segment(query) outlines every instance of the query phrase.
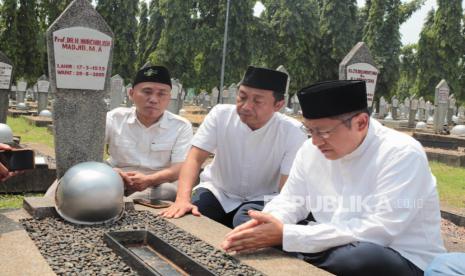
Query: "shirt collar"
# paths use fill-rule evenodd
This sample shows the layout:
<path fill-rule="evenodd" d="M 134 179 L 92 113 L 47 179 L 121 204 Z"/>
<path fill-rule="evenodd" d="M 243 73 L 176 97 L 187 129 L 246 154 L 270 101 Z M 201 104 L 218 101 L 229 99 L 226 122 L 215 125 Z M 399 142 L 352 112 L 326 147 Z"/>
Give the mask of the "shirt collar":
<path fill-rule="evenodd" d="M 165 110 L 165 111 L 159 121 L 147 128 L 150 128 L 156 126 L 166 129 L 169 128 L 169 119 L 171 116 L 168 111 Z M 128 117 L 127 122 L 129 124 L 133 124 L 137 123 L 145 127 L 137 118 L 136 112 L 136 108 L 132 106 L 131 111 L 131 112 Z"/>
<path fill-rule="evenodd" d="M 341 158 L 341 159 L 346 161 L 361 156 L 366 150 L 369 146 L 374 136 L 374 126 L 373 126 L 376 122 L 372 119 L 370 117 L 369 124 L 367 134 L 361 144 L 352 152 Z"/>

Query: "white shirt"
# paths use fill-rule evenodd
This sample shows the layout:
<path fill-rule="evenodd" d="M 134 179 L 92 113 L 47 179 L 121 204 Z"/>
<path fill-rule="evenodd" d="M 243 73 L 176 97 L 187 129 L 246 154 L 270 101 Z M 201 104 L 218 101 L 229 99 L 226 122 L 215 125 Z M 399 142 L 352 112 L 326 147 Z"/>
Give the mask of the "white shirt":
<path fill-rule="evenodd" d="M 283 246 L 285 251 L 311 253 L 320 252 L 336 246 L 347 244 L 356 241 L 365 241 L 392 248 L 424 271 L 436 254 L 445 252 L 440 231 L 440 210 L 435 178 L 430 171 L 427 158 L 421 145 L 411 137 L 383 126 L 371 118 L 367 136 L 356 150 L 343 158 L 333 161 L 327 159 L 309 139 L 299 151 L 288 179 L 281 193 L 265 206 L 264 212 L 270 213 L 284 223 Z M 305 218 L 311 211 L 317 223 L 306 225 L 294 225 Z M 306 197 L 304 205 L 302 197 Z"/>
<path fill-rule="evenodd" d="M 149 127 L 144 126 L 137 118 L 135 107 L 129 108 L 120 107 L 107 112 L 105 141 L 109 146 L 110 157 L 108 161 L 112 167 L 120 168 L 126 171 L 131 170 L 135 170 L 145 173 L 149 173 L 169 167 L 172 163 L 178 163 L 184 161 L 190 148 L 190 142 L 193 135 L 191 124 L 189 121 L 166 110 L 159 121 Z"/>
<path fill-rule="evenodd" d="M 307 141 L 298 152 L 287 182 L 280 194 L 264 207 L 263 211 L 272 214 L 284 224 L 283 247 L 285 251 L 311 253 L 320 252 L 333 247 L 357 241 L 367 241 L 392 248 L 420 268 L 424 270 L 437 254 L 445 252 L 440 229 L 441 218 L 435 177 L 431 174 L 425 152 L 419 143 L 407 135 L 385 127 L 371 118 L 367 136 L 356 150 L 340 159 L 333 161 L 329 160 L 313 145 L 311 140 Z M 305 218 L 311 211 L 317 223 L 306 225 L 294 225 Z M 305 204 L 299 204 L 302 200 L 301 196 L 305 196 Z"/>
<path fill-rule="evenodd" d="M 288 175 L 297 151 L 306 139 L 306 135 L 299 129 L 301 124 L 296 120 L 276 112 L 269 121 L 261 128 L 253 131 L 245 124 L 241 122 L 234 105 L 221 104 L 214 107 L 206 117 L 193 138 L 192 145 L 204 150 L 216 154 L 211 164 L 207 166 L 201 176 L 201 182 L 196 188 L 201 187 L 209 189 L 217 198 L 226 212 L 230 212 L 246 201 L 264 200 L 266 196 L 276 195 L 279 191 L 279 185 L 280 175 Z"/>

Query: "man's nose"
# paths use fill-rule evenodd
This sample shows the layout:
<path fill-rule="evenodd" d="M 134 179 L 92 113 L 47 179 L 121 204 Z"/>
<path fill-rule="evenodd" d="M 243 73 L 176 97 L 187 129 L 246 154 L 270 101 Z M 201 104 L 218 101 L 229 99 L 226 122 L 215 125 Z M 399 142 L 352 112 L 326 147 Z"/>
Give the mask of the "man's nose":
<path fill-rule="evenodd" d="M 312 144 L 316 146 L 319 146 L 324 144 L 325 142 L 326 141 L 317 134 L 313 135 L 312 134 L 311 140 L 312 138 Z"/>

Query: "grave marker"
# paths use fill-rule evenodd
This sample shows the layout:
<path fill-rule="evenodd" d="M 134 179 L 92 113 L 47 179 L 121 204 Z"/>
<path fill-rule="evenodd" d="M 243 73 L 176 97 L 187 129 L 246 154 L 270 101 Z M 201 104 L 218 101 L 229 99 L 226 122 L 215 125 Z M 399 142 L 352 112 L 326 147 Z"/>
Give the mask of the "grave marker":
<path fill-rule="evenodd" d="M 416 96 L 412 96 L 412 98 L 410 101 L 409 111 L 408 122 L 408 127 L 410 128 L 414 128 L 415 126 L 415 116 L 417 112 L 419 105 L 419 100 L 414 97 Z"/>
<path fill-rule="evenodd" d="M 124 81 L 122 77 L 118 74 L 114 76 L 113 76 L 110 81 L 110 110 L 112 110 L 118 107 L 120 107 L 123 102 L 122 91 L 122 90 L 124 86 Z"/>
<path fill-rule="evenodd" d="M 17 81 L 17 87 L 16 100 L 17 104 L 20 103 L 24 103 L 25 101 L 25 95 L 27 88 L 27 82 L 23 79 L 21 79 Z"/>
<path fill-rule="evenodd" d="M 43 110 L 47 109 L 48 101 L 48 93 L 50 88 L 50 84 L 45 75 L 42 75 L 38 80 L 37 84 L 38 94 L 38 115 Z"/>
<path fill-rule="evenodd" d="M 287 77 L 286 90 L 284 96 L 285 104 L 281 110 L 279 111 L 282 113 L 284 112 L 286 107 L 288 107 L 289 101 L 289 87 L 291 79 L 290 75 L 286 69 L 283 65 L 280 65 L 276 70 L 284 73 L 287 74 L 288 78 Z"/>
<path fill-rule="evenodd" d="M 434 105 L 435 109 L 434 116 L 434 129 L 435 133 L 440 133 L 443 127 L 446 118 L 447 112 L 449 105 L 449 94 L 450 90 L 447 83 L 444 79 L 436 86 L 435 93 L 435 100 Z"/>
<path fill-rule="evenodd" d="M 449 97 L 449 104 L 447 114 L 447 123 L 448 125 L 452 125 L 453 124 L 452 117 L 454 114 L 454 110 L 456 107 L 456 100 L 454 94 L 451 94 Z"/>
<path fill-rule="evenodd" d="M 374 98 L 376 85 L 379 72 L 368 48 L 364 42 L 358 42 L 351 50 L 342 61 L 339 66 L 339 80 L 365 80 L 367 87 L 367 101 L 368 107 L 371 111 Z"/>
<path fill-rule="evenodd" d="M 380 99 L 379 108 L 378 119 L 384 119 L 387 111 L 387 104 L 385 99 L 384 96 L 381 96 Z"/>
<path fill-rule="evenodd" d="M 391 99 L 391 105 L 392 103 L 391 109 L 391 113 L 393 121 L 398 119 L 398 113 L 399 101 L 396 96 L 393 96 Z"/>
<path fill-rule="evenodd" d="M 0 53 L 0 123 L 6 124 L 6 121 L 8 112 L 10 91 L 13 68 L 12 63 L 8 57 L 1 52 Z"/>
<path fill-rule="evenodd" d="M 110 88 L 111 60 L 113 48 L 113 33 L 104 20 L 87 0 L 74 0 L 47 30 L 48 59 L 51 90 L 55 95 L 53 118 L 54 122 L 55 149 L 56 157 L 57 177 L 61 178 L 68 168 L 78 163 L 89 161 L 103 161 L 106 109 L 104 98 Z"/>

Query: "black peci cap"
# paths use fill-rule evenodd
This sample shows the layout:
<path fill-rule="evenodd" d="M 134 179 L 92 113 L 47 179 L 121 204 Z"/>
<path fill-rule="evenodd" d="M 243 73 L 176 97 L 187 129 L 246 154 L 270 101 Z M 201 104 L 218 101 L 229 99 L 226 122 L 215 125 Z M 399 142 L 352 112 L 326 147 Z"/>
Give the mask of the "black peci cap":
<path fill-rule="evenodd" d="M 351 80 L 335 80 L 316 83 L 300 90 L 297 94 L 301 107 L 304 118 L 311 119 L 317 119 L 335 116 L 359 110 L 363 110 L 367 108 L 367 102 L 366 85 L 365 81 Z"/>
<path fill-rule="evenodd" d="M 284 94 L 286 91 L 288 76 L 287 74 L 282 72 L 265 68 L 261 68 L 249 66 L 247 70 L 241 83 L 243 85 L 258 89 L 269 90 Z"/>
<path fill-rule="evenodd" d="M 145 82 L 154 82 L 166 84 L 172 87 L 170 74 L 167 68 L 166 68 L 162 66 L 148 66 L 150 67 L 146 67 L 139 70 L 136 75 L 133 82 L 133 87 L 135 87 L 138 83 Z"/>

